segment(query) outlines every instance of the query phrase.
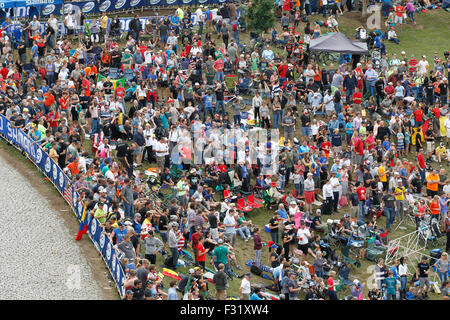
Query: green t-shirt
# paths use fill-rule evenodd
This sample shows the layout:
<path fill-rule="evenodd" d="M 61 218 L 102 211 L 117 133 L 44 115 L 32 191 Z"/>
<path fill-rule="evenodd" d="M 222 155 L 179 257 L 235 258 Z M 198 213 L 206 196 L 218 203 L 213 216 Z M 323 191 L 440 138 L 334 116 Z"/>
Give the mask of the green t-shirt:
<path fill-rule="evenodd" d="M 386 293 L 388 294 L 392 294 L 392 295 L 396 294 L 396 288 L 397 280 L 394 278 L 387 278 L 385 279 L 386 289 Z"/>
<path fill-rule="evenodd" d="M 106 215 L 106 212 L 103 210 L 99 208 L 98 207 L 94 215 L 95 218 L 105 215 Z M 103 224 L 106 220 L 106 216 L 100 218 L 98 218 L 98 221 Z"/>
<path fill-rule="evenodd" d="M 238 226 L 241 226 L 242 222 L 247 220 L 246 219 L 245 217 L 238 217 Z"/>
<path fill-rule="evenodd" d="M 216 258 L 215 261 L 218 263 L 228 264 L 227 257 L 228 253 L 229 255 L 228 249 L 223 245 L 222 245 L 215 248 L 213 253 Z"/>
<path fill-rule="evenodd" d="M 107 165 L 105 165 L 102 169 L 101 171 L 104 176 L 109 169 L 109 166 Z"/>

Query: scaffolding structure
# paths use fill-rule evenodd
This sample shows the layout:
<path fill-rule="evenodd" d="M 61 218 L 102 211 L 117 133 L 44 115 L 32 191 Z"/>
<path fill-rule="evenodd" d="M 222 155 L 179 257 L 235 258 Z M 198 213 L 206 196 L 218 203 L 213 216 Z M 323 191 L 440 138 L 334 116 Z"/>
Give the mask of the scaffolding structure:
<path fill-rule="evenodd" d="M 407 258 L 408 262 L 408 267 L 410 274 L 415 274 L 417 266 L 421 261 L 422 257 L 427 257 L 428 261 L 433 258 L 427 253 L 427 239 L 422 236 L 419 230 L 415 231 L 407 234 L 395 239 L 390 240 L 387 246 L 385 261 L 386 266 L 392 266 L 394 260 L 400 260 L 401 256 Z M 429 277 L 429 281 L 441 283 L 437 272 L 430 272 Z"/>

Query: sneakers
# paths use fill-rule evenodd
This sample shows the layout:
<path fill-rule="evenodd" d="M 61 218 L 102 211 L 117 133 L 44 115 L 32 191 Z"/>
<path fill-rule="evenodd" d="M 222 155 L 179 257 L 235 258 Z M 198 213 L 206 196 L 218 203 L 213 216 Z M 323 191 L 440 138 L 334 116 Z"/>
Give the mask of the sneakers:
<path fill-rule="evenodd" d="M 242 267 L 239 265 L 238 265 L 235 267 L 239 270 L 242 270 Z"/>

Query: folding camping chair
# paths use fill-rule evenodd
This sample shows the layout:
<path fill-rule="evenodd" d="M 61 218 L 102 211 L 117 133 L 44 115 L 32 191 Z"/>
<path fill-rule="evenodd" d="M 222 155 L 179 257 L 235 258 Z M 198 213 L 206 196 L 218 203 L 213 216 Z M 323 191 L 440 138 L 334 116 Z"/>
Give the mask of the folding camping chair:
<path fill-rule="evenodd" d="M 346 247 L 341 248 L 341 256 L 342 262 L 347 264 L 354 265 L 358 268 L 361 267 L 361 264 L 358 258 L 358 255 L 352 251 L 351 251 L 349 247 L 345 246 Z M 351 254 L 355 256 L 355 259 L 351 258 L 350 255 Z"/>
<path fill-rule="evenodd" d="M 250 194 L 252 195 L 248 196 L 247 201 L 248 205 L 252 207 L 253 208 L 259 208 L 263 206 L 263 201 L 254 197 L 254 194 Z"/>
<path fill-rule="evenodd" d="M 366 250 L 366 257 L 368 260 L 376 262 L 380 258 L 385 256 L 386 250 L 387 249 L 382 246 L 377 246 L 376 243 L 376 237 L 372 237 L 368 240 L 368 244 Z"/>
<path fill-rule="evenodd" d="M 245 199 L 244 198 L 240 198 L 238 199 L 237 200 L 237 206 L 238 210 L 243 211 L 246 213 L 252 211 L 253 209 L 254 208 L 245 203 Z"/>

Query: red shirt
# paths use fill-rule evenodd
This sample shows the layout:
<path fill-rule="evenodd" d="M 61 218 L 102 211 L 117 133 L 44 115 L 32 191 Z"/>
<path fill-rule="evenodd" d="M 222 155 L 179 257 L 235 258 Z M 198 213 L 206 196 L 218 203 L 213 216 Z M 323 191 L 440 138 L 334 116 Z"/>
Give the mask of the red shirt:
<path fill-rule="evenodd" d="M 418 122 L 423 122 L 423 115 L 424 113 L 422 109 L 417 109 L 414 111 L 415 121 Z"/>
<path fill-rule="evenodd" d="M 126 92 L 124 88 L 122 87 L 117 87 L 115 90 L 116 97 L 117 96 L 123 98 L 125 96 L 125 92 Z"/>
<path fill-rule="evenodd" d="M 363 155 L 364 147 L 364 145 L 361 139 L 358 138 L 355 142 L 355 150 L 359 155 Z"/>
<path fill-rule="evenodd" d="M 363 186 L 359 186 L 361 187 L 358 187 L 356 191 L 357 191 L 358 199 L 361 201 L 365 201 L 366 199 L 366 188 Z"/>
<path fill-rule="evenodd" d="M 420 168 L 423 169 L 425 168 L 425 159 L 423 155 L 421 154 L 419 154 L 417 158 L 419 165 Z"/>
<path fill-rule="evenodd" d="M 9 71 L 10 70 L 5 67 L 3 67 L 0 71 L 0 73 L 3 78 L 3 79 L 7 79 L 7 76 L 9 72 Z"/>
<path fill-rule="evenodd" d="M 373 136 L 368 136 L 365 141 L 366 145 L 367 143 L 368 149 L 369 151 L 375 148 L 375 137 Z"/>
<path fill-rule="evenodd" d="M 206 254 L 203 254 L 201 257 L 200 254 L 205 252 L 206 251 L 202 243 L 198 243 L 197 248 L 197 261 L 202 262 L 206 261 Z"/>
<path fill-rule="evenodd" d="M 195 248 L 196 248 L 199 242 L 197 241 L 199 241 L 199 237 L 200 235 L 196 232 L 194 233 L 193 233 L 191 238 L 192 242 L 192 247 Z"/>
<path fill-rule="evenodd" d="M 280 78 L 284 78 L 286 77 L 286 73 L 288 68 L 287 65 L 282 65 L 278 68 L 279 76 Z"/>
<path fill-rule="evenodd" d="M 362 102 L 362 97 L 363 97 L 361 92 L 356 92 L 354 93 L 353 94 L 352 99 L 355 104 L 358 104 Z"/>
<path fill-rule="evenodd" d="M 67 110 L 68 105 L 68 101 L 63 98 L 60 98 L 59 100 L 60 108 L 63 110 Z"/>
<path fill-rule="evenodd" d="M 57 112 L 51 112 L 46 115 L 46 119 L 49 123 L 50 127 L 56 127 L 58 126 L 58 122 L 57 121 L 59 117 Z"/>
<path fill-rule="evenodd" d="M 331 151 L 329 151 L 331 147 L 331 145 L 330 141 L 326 141 L 321 144 L 321 149 L 324 150 L 325 154 L 328 159 L 329 156 L 329 152 Z"/>
<path fill-rule="evenodd" d="M 440 108 L 437 107 L 433 109 L 433 113 L 435 117 L 439 119 L 441 117 L 441 113 Z"/>

